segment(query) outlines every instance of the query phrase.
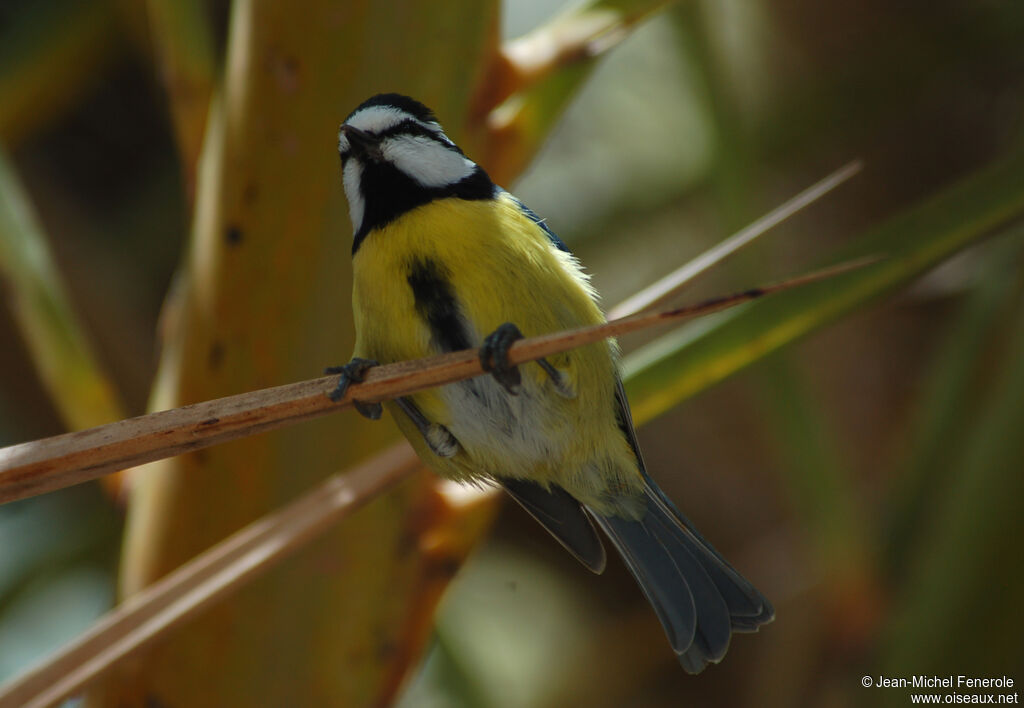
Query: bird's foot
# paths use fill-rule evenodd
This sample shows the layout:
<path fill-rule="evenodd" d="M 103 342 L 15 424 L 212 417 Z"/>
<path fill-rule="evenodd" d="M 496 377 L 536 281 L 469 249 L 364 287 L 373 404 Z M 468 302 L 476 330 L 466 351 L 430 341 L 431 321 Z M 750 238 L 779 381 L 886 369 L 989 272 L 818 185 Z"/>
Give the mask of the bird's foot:
<path fill-rule="evenodd" d="M 364 382 L 367 370 L 379 365 L 377 361 L 355 357 L 345 365 L 328 367 L 324 370 L 326 375 L 339 374 L 340 378 L 336 387 L 328 396 L 334 402 L 340 401 L 345 395 L 351 383 L 359 383 Z M 368 403 L 352 400 L 353 405 L 358 412 L 365 417 L 372 420 L 377 420 L 381 418 L 383 410 L 382 404 L 378 402 L 374 403 Z"/>
<path fill-rule="evenodd" d="M 512 344 L 524 336 L 515 324 L 507 322 L 501 325 L 493 332 L 486 337 L 479 351 L 480 363 L 485 372 L 489 372 L 511 395 L 518 395 L 521 390 L 521 375 L 517 366 L 510 365 L 508 361 L 508 351 Z"/>
<path fill-rule="evenodd" d="M 508 351 L 512 344 L 524 336 L 514 323 L 504 323 L 486 337 L 480 349 L 480 359 L 483 369 L 488 372 L 512 395 L 517 395 L 521 390 L 521 375 L 517 366 L 510 365 L 508 361 Z M 577 394 L 568 374 L 556 368 L 545 359 L 540 357 L 536 362 L 547 374 L 557 393 L 566 398 L 575 398 Z"/>

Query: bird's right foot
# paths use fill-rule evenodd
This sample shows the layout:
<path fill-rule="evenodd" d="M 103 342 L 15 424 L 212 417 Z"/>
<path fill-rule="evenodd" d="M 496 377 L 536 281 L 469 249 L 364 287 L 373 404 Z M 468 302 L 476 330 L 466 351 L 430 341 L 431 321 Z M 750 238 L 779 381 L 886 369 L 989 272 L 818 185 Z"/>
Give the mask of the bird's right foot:
<path fill-rule="evenodd" d="M 508 350 L 514 342 L 523 338 L 523 334 L 515 324 L 506 321 L 485 338 L 483 344 L 479 350 L 479 358 L 483 370 L 490 373 L 496 381 L 504 387 L 509 394 L 518 395 L 521 389 L 521 376 L 518 366 L 508 364 Z"/>

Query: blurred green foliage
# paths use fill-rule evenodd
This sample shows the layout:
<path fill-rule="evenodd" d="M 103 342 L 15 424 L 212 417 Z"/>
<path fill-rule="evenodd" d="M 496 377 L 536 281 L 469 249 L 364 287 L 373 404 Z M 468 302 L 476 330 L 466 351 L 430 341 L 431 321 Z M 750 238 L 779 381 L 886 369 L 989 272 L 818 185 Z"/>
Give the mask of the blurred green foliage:
<path fill-rule="evenodd" d="M 853 156 L 866 159 L 864 175 L 750 248 L 695 288 L 690 298 L 736 290 L 859 253 L 883 253 L 889 259 L 858 274 L 701 320 L 673 332 L 623 341 L 631 394 L 651 472 L 713 542 L 773 599 L 779 619 L 756 636 L 737 638 L 724 663 L 693 679 L 679 670 L 649 609 L 617 563 L 600 579 L 578 568 L 515 508 L 502 515 L 493 538 L 463 570 L 440 609 L 435 645 L 402 700 L 405 706 L 838 705 L 907 704 L 907 690 L 861 688 L 861 675 L 1009 675 L 1023 681 L 1024 557 L 1017 546 L 1024 524 L 1024 231 L 1024 5 L 1012 2 L 755 2 L 691 0 L 645 23 L 602 62 L 555 73 L 505 111 L 521 117 L 523 162 L 563 117 L 515 190 L 580 254 L 609 307 Z M 0 132 L 20 190 L 34 206 L 54 264 L 71 303 L 70 323 L 95 344 L 96 377 L 106 372 L 131 411 L 141 412 L 154 371 L 158 310 L 180 257 L 197 139 L 170 110 L 159 75 L 176 72 L 194 90 L 220 54 L 223 36 L 202 37 L 201 51 L 167 41 L 166 29 L 194 19 L 197 3 L 149 2 L 149 24 L 142 3 L 46 1 L 32 4 L 0 3 Z M 0 508 L 0 679 L 80 630 L 110 599 L 121 511 L 92 486 Z M 13 442 L 58 432 L 68 417 L 21 313 L 14 307 L 1 312 L 0 441 Z M 512 0 L 504 4 L 506 38 L 550 30 L 548 2 Z M 217 28 L 226 22 L 228 2 L 205 5 Z M 2 280 L 15 304 L 23 289 L 10 275 Z M 841 317 L 831 328 L 793 345 L 794 340 Z M 648 8 L 658 3 L 611 3 L 607 6 Z M 152 59 L 149 32 L 163 59 Z"/>

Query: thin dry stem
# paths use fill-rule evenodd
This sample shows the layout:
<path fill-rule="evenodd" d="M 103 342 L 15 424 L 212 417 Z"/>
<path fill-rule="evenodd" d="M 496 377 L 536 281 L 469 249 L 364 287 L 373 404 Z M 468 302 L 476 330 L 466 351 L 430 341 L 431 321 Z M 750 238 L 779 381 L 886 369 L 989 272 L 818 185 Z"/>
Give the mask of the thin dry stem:
<path fill-rule="evenodd" d="M 650 308 L 676 295 L 702 274 L 791 216 L 813 203 L 860 172 L 864 166 L 862 160 L 854 160 L 825 177 L 744 228 L 709 249 L 666 276 L 628 298 L 610 311 L 607 316 L 612 319 L 628 316 Z"/>
<path fill-rule="evenodd" d="M 336 404 L 327 397 L 338 379 L 332 376 L 241 394 L 129 419 L 103 426 L 0 449 L 0 503 L 39 494 L 86 481 L 110 472 L 278 428 L 350 407 L 354 398 L 365 402 L 381 401 L 484 374 L 476 350 L 469 350 L 371 368 L 364 383 L 351 386 L 343 400 Z M 653 326 L 701 316 L 780 291 L 839 275 L 878 260 L 873 258 L 858 260 L 767 286 L 664 311 L 635 315 L 598 325 L 520 340 L 509 349 L 509 362 L 514 365 L 546 357 L 610 337 L 616 337 Z"/>

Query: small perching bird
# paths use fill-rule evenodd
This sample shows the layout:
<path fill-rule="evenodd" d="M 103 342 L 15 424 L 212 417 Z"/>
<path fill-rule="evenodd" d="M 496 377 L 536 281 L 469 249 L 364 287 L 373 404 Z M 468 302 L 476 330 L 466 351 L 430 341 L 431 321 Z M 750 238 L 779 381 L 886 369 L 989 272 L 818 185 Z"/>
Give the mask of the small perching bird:
<path fill-rule="evenodd" d="M 608 535 L 655 610 L 683 667 L 692 674 L 724 658 L 732 632 L 749 632 L 774 619 L 771 604 L 704 539 L 647 475 L 618 372 L 615 343 L 596 343 L 519 368 L 508 365 L 507 351 L 515 339 L 605 322 L 595 294 L 577 260 L 538 216 L 498 186 L 447 137 L 430 110 L 415 100 L 396 94 L 382 94 L 365 101 L 345 121 L 338 134 L 344 186 L 353 226 L 354 312 L 357 337 L 353 361 L 328 370 L 342 375 L 332 398 L 341 399 L 351 381 L 360 381 L 371 366 L 477 347 L 487 375 L 390 401 L 387 408 L 424 462 L 441 476 L 459 481 L 498 483 L 584 565 L 599 574 L 605 566 L 605 552 L 593 521 Z M 356 404 L 363 416 L 380 418 L 382 404 Z"/>

